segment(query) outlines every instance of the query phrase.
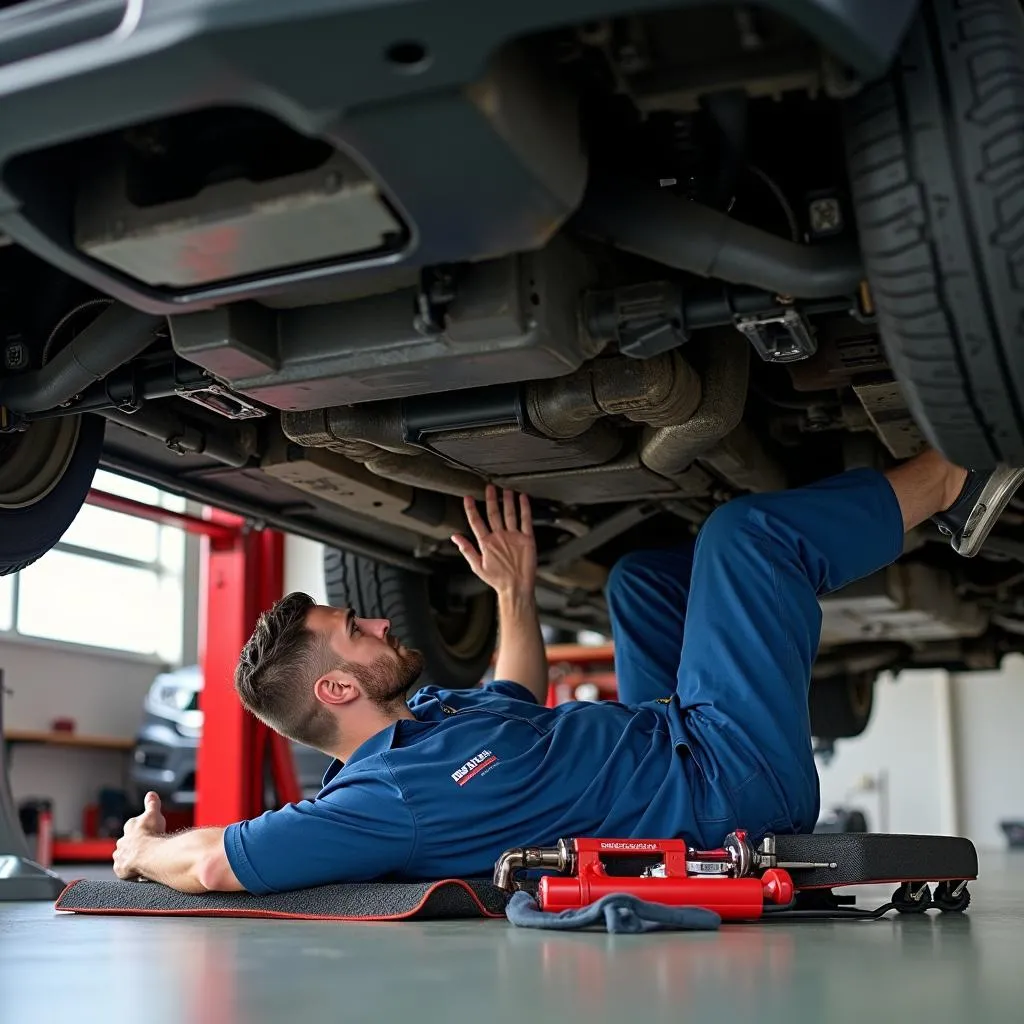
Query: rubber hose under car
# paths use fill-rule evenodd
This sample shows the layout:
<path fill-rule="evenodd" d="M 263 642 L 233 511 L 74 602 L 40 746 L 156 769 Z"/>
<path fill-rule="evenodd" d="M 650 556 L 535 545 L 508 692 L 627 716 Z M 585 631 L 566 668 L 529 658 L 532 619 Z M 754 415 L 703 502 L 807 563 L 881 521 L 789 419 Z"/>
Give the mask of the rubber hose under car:
<path fill-rule="evenodd" d="M 152 343 L 155 331 L 164 319 L 120 304 L 114 304 L 99 315 L 92 323 L 76 336 L 44 366 L 32 372 L 10 376 L 0 384 L 0 403 L 16 413 L 31 413 L 58 407 L 86 388 L 141 353 Z"/>
<path fill-rule="evenodd" d="M 624 181 L 599 179 L 592 182 L 570 227 L 582 234 L 675 269 L 740 285 L 747 285 L 796 298 L 824 298 L 855 293 L 864 275 L 857 247 L 847 242 L 829 242 L 811 246 L 798 244 L 736 220 L 710 207 L 678 198 L 670 192 L 643 187 Z"/>

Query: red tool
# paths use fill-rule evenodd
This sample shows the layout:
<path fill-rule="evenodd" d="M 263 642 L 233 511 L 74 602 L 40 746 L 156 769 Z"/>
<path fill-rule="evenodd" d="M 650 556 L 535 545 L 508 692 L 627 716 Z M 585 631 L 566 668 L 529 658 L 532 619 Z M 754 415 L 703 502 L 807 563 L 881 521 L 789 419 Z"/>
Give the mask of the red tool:
<path fill-rule="evenodd" d="M 769 847 L 755 851 L 741 830 L 727 836 L 721 849 L 702 851 L 689 847 L 683 840 L 578 838 L 561 841 L 552 848 L 534 847 L 509 850 L 497 861 L 493 882 L 508 892 L 516 888 L 515 872 L 531 868 L 555 869 L 563 875 L 546 875 L 539 880 L 537 899 L 540 909 L 553 912 L 585 906 L 605 896 L 625 892 L 651 902 L 677 906 L 702 907 L 716 912 L 724 920 L 747 920 L 761 917 L 765 904 L 788 906 L 794 899 L 794 885 L 786 867 L 832 867 L 836 865 L 806 863 L 779 865 Z"/>
<path fill-rule="evenodd" d="M 978 858 L 972 842 L 961 837 L 860 834 L 764 836 L 755 850 L 744 831 L 738 830 L 726 836 L 720 849 L 698 850 L 677 839 L 609 838 L 561 839 L 554 847 L 525 847 L 508 850 L 496 861 L 494 885 L 510 893 L 523 889 L 534 898 L 542 911 L 555 912 L 583 907 L 611 894 L 627 893 L 650 903 L 708 908 L 727 921 L 756 920 L 768 915 L 781 919 L 876 919 L 894 910 L 900 913 L 920 913 L 933 908 L 945 913 L 963 913 L 970 903 L 967 881 L 977 878 Z M 902 880 L 889 902 L 872 910 L 857 908 L 855 896 L 833 892 L 834 887 L 889 883 Z M 517 879 L 517 872 L 534 868 L 548 873 L 537 882 Z"/>

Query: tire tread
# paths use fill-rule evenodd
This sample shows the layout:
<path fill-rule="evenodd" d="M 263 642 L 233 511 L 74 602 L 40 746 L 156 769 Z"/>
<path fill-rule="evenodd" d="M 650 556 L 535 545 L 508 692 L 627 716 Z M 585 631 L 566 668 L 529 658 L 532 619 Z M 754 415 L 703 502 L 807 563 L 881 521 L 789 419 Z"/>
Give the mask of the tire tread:
<path fill-rule="evenodd" d="M 1024 173 L 1024 13 L 1006 0 L 928 0 L 890 77 L 871 85 L 851 102 L 847 121 L 848 166 L 862 245 L 886 349 L 910 407 L 930 442 L 959 464 L 985 470 L 1000 462 L 1024 464 L 1024 205 L 1019 199 Z"/>

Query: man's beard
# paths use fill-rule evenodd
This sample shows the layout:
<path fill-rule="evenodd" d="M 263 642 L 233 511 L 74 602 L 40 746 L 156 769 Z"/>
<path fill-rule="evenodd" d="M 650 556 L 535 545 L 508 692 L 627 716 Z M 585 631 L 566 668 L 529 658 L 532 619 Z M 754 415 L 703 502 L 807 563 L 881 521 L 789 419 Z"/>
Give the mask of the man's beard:
<path fill-rule="evenodd" d="M 424 666 L 423 656 L 419 650 L 399 650 L 396 646 L 393 656 L 383 654 L 370 665 L 346 664 L 345 669 L 360 683 L 366 696 L 381 709 L 387 710 L 404 700 L 409 690 L 420 676 Z"/>

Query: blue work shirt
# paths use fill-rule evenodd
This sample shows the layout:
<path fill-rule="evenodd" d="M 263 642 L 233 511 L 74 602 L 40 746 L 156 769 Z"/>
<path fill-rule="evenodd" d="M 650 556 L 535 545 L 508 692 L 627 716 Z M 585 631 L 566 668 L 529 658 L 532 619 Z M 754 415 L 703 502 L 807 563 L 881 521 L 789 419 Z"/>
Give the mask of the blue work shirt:
<path fill-rule="evenodd" d="M 529 691 L 515 682 L 497 681 L 473 690 L 420 689 L 408 703 L 416 720 L 400 720 L 363 743 L 345 764 L 332 763 L 318 796 L 228 827 L 224 839 L 228 860 L 241 885 L 256 895 L 343 881 L 490 876 L 497 858 L 509 847 L 554 844 L 558 839 L 578 836 L 684 838 L 699 841 L 710 823 L 733 828 L 727 794 L 716 794 L 706 773 L 676 745 L 686 741 L 685 717 L 676 698 L 633 706 L 612 702 L 568 702 L 552 708 L 540 706 Z"/>

